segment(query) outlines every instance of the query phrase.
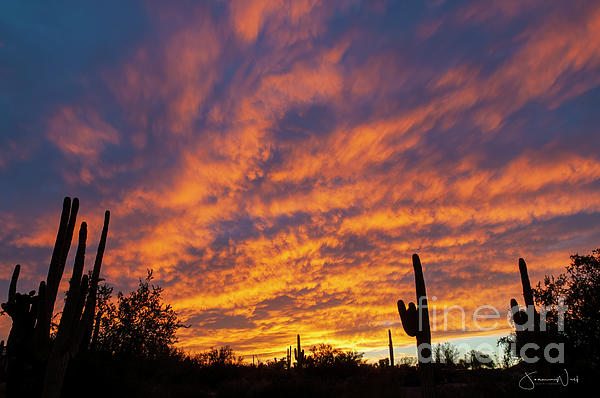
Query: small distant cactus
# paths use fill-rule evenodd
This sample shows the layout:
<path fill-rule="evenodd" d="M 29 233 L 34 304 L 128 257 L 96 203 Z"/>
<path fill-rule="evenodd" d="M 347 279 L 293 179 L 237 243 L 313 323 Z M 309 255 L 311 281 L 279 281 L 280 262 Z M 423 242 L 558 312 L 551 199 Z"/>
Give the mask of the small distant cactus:
<path fill-rule="evenodd" d="M 301 349 L 300 336 L 298 333 L 297 338 L 297 348 L 294 349 L 294 354 L 297 364 L 298 367 L 301 368 L 304 366 L 305 362 L 305 354 L 303 349 Z"/>
<path fill-rule="evenodd" d="M 392 330 L 388 329 L 389 349 L 389 356 L 390 366 L 393 367 L 394 367 L 394 358 L 393 345 L 392 340 L 391 331 Z"/>
<path fill-rule="evenodd" d="M 434 397 L 435 392 L 434 390 L 433 377 L 431 365 L 431 336 L 427 303 L 427 297 L 424 279 L 420 260 L 417 254 L 413 254 L 412 259 L 415 277 L 415 281 L 417 305 L 411 302 L 407 309 L 403 300 L 398 300 L 397 305 L 402 325 L 406 333 L 412 337 L 416 337 L 420 373 L 423 397 L 428 398 Z"/>
<path fill-rule="evenodd" d="M 288 371 L 290 370 L 291 366 L 291 358 L 292 348 L 290 345 L 286 350 L 286 367 Z"/>

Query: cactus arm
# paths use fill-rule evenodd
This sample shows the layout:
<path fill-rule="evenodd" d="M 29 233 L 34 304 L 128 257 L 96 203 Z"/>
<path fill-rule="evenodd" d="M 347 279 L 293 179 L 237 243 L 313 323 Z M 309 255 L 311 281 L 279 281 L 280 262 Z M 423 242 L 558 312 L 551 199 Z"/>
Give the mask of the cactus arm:
<path fill-rule="evenodd" d="M 40 310 L 44 305 L 44 300 L 41 299 L 42 295 L 45 294 L 45 283 L 41 280 L 37 291 L 37 295 L 30 293 L 30 302 L 31 304 L 29 310 L 28 317 L 30 320 L 29 328 L 30 332 L 30 340 L 33 336 L 33 333 L 36 321 L 37 321 Z"/>
<path fill-rule="evenodd" d="M 38 324 L 45 321 L 45 317 L 47 313 L 46 308 L 47 308 L 46 299 L 46 281 L 41 281 L 39 285 L 38 292 L 38 303 L 37 314 L 36 318 Z"/>
<path fill-rule="evenodd" d="M 81 321 L 81 315 L 83 310 L 86 303 L 86 299 L 88 296 L 89 280 L 88 275 L 83 275 L 80 285 L 80 289 L 77 302 L 76 301 L 75 315 L 76 317 L 75 322 Z M 78 326 L 77 324 L 73 326 Z"/>
<path fill-rule="evenodd" d="M 533 293 L 531 287 L 526 264 L 523 258 L 519 258 L 519 268 L 521 279 L 523 291 L 523 295 L 525 302 L 526 306 L 534 305 Z"/>
<path fill-rule="evenodd" d="M 87 300 L 86 299 L 87 296 L 89 300 L 88 292 L 89 284 L 89 280 L 87 275 L 83 275 L 81 282 L 80 293 L 75 313 L 76 314 L 76 318 L 73 324 L 73 329 L 71 333 L 71 339 L 69 343 L 69 351 L 71 357 L 76 355 L 81 345 L 81 342 L 85 332 L 85 319 L 81 315 Z"/>
<path fill-rule="evenodd" d="M 101 266 L 106 245 L 109 224 L 110 220 L 110 211 L 105 211 L 105 216 L 99 244 L 97 250 L 92 276 L 97 284 L 98 282 Z"/>
<path fill-rule="evenodd" d="M 408 319 L 407 314 L 407 310 L 404 301 L 400 299 L 397 302 L 398 311 L 400 316 L 402 325 L 404 325 L 407 323 Z M 412 336 L 410 337 L 415 337 L 413 336 Z"/>
<path fill-rule="evenodd" d="M 57 336 L 56 345 L 61 351 L 65 348 L 61 346 L 65 339 L 70 340 L 70 334 L 75 318 L 79 316 L 76 311 L 77 305 L 80 299 L 80 292 L 85 256 L 87 233 L 87 226 L 84 221 L 81 225 L 79 235 L 79 241 L 68 292 L 60 322 Z"/>
<path fill-rule="evenodd" d="M 56 278 L 57 284 L 52 287 L 56 289 L 52 293 L 55 301 L 60 283 L 64 270 L 71 244 L 75 228 L 76 220 L 79 206 L 79 202 L 78 198 L 74 198 L 72 202 L 71 211 L 69 218 L 69 221 L 67 225 L 67 229 L 63 244 L 60 261 L 57 268 L 56 273 Z M 86 227 L 86 235 L 87 233 L 87 225 Z"/>
<path fill-rule="evenodd" d="M 528 317 L 526 311 L 520 310 L 517 301 L 513 298 L 512 297 L 510 304 L 511 310 L 512 315 L 513 313 L 513 320 L 515 324 L 520 326 L 525 324 L 527 321 Z"/>
<path fill-rule="evenodd" d="M 90 349 L 91 351 L 95 351 L 97 345 L 99 333 L 100 324 L 102 319 L 102 311 L 98 311 L 96 315 L 96 317 L 90 344 Z"/>
<path fill-rule="evenodd" d="M 71 200 L 69 197 L 65 197 L 63 203 L 63 207 L 61 215 L 56 239 L 50 263 L 47 279 L 47 285 L 52 286 L 56 283 L 55 278 L 58 264 L 62 255 L 69 217 L 71 209 Z"/>
<path fill-rule="evenodd" d="M 71 201 L 70 197 L 65 197 L 59 227 L 46 282 L 46 293 L 44 301 L 46 306 L 45 313 L 38 321 L 35 329 L 34 338 L 34 344 L 37 346 L 36 351 L 39 355 L 46 355 L 49 348 L 49 338 L 50 326 L 55 303 L 71 243 L 73 235 L 79 205 L 79 201 L 76 197 Z"/>
<path fill-rule="evenodd" d="M 77 250 L 70 283 L 77 289 L 80 287 L 82 278 L 85 258 L 85 254 L 87 237 L 87 226 L 86 222 L 82 222 L 80 228 L 78 246 Z"/>
<path fill-rule="evenodd" d="M 11 317 L 14 321 L 17 311 L 18 311 L 16 297 L 17 296 L 16 289 L 18 279 L 20 272 L 20 266 L 18 263 L 14 268 L 11 278 L 8 294 L 8 299 L 6 303 L 2 303 L 1 306 L 2 310 Z"/>
<path fill-rule="evenodd" d="M 416 319 L 416 309 L 414 303 L 409 303 L 408 310 L 405 306 L 404 300 L 398 300 L 398 310 L 404 330 L 410 337 L 415 337 L 418 332 L 417 324 L 413 321 Z"/>
<path fill-rule="evenodd" d="M 16 287 L 20 272 L 20 264 L 16 264 L 12 275 L 9 287 L 8 300 L 9 302 L 14 300 L 16 292 Z"/>
<path fill-rule="evenodd" d="M 56 241 L 52 256 L 52 258 L 48 273 L 46 285 L 47 285 L 48 303 L 48 308 L 52 311 L 64 269 L 74 230 L 79 204 L 78 198 L 74 198 L 72 202 L 70 198 L 66 197 L 63 204 L 63 209 Z"/>
<path fill-rule="evenodd" d="M 96 296 L 101 266 L 106 245 L 110 215 L 108 209 L 105 213 L 104 223 L 99 244 L 97 250 L 94 266 L 89 284 L 88 296 L 82 318 L 83 326 L 83 334 L 81 338 L 82 350 L 87 350 L 91 338 L 94 320 L 96 301 Z"/>

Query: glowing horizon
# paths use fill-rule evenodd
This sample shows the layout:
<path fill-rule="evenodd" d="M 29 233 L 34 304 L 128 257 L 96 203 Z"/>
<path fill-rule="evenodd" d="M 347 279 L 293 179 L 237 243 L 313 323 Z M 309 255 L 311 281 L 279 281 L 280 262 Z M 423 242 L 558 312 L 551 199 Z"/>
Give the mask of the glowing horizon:
<path fill-rule="evenodd" d="M 91 5 L 74 3 L 62 10 L 13 2 L 0 7 L 0 75 L 3 131 L 0 137 L 0 301 L 5 293 L 13 265 L 22 264 L 19 291 L 33 290 L 45 275 L 56 232 L 63 196 L 78 196 L 82 204 L 78 220 L 88 222 L 90 250 L 95 250 L 104 210 L 111 209 L 112 217 L 102 275 L 118 291 L 130 292 L 150 267 L 167 299 L 191 328 L 180 331 L 180 347 L 194 352 L 225 344 L 244 355 L 282 356 L 300 332 L 305 347 L 322 342 L 370 353 L 387 348 L 387 328 L 391 328 L 396 346 L 414 344 L 401 328 L 396 300 L 415 301 L 411 254 L 420 254 L 429 296 L 437 296 L 436 305 L 460 305 L 471 315 L 478 305 L 488 304 L 506 310 L 511 296 L 522 300 L 517 258 L 526 258 L 532 282 L 562 271 L 572 253 L 586 253 L 600 246 L 600 112 L 600 4 L 592 1 L 564 2 L 500 0 L 482 4 L 466 1 L 448 1 L 217 1 L 174 5 L 161 2 Z M 507 326 L 487 333 L 461 329 L 453 317 L 448 331 L 433 331 L 433 341 L 507 333 Z M 0 336 L 8 335 L 9 318 L 0 316 Z M 73 262 L 70 258 L 62 283 L 66 283 Z"/>

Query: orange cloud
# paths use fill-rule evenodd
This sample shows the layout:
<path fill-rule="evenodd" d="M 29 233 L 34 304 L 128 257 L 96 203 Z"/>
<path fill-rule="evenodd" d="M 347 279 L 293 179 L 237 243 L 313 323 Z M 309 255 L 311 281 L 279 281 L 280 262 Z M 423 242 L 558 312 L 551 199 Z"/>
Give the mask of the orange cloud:
<path fill-rule="evenodd" d="M 95 110 L 91 109 L 81 109 L 70 106 L 66 106 L 56 112 L 50 121 L 47 135 L 48 139 L 52 142 L 64 153 L 68 155 L 95 159 L 108 143 L 115 145 L 119 144 L 119 134 L 112 126 L 105 122 Z"/>

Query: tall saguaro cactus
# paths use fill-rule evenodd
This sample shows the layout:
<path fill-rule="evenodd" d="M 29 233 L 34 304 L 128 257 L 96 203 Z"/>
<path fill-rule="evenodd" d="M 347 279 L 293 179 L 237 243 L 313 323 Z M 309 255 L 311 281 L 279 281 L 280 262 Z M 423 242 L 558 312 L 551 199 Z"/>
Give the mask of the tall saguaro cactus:
<path fill-rule="evenodd" d="M 79 231 L 79 242 L 69 286 L 55 341 L 51 345 L 50 336 L 50 325 L 54 310 L 54 306 L 68 255 L 75 226 L 79 203 L 77 197 L 72 200 L 67 197 L 64 201 L 57 236 L 50 263 L 47 279 L 41 282 L 37 293 L 22 294 L 15 292 L 21 265 L 16 266 L 10 283 L 8 301 L 1 306 L 12 319 L 12 325 L 7 346 L 9 382 L 7 388 L 8 395 L 37 395 L 41 391 L 43 397 L 54 398 L 59 397 L 69 360 L 83 348 L 87 348 L 94 318 L 97 284 L 106 243 L 110 213 L 106 211 L 102 233 L 91 278 L 84 274 L 84 265 L 87 235 L 87 224 L 83 222 Z M 43 380 L 41 387 L 34 385 Z M 34 375 L 27 375 L 34 369 Z"/>
<path fill-rule="evenodd" d="M 294 348 L 294 354 L 297 364 L 298 368 L 302 368 L 305 362 L 305 354 L 303 349 L 301 349 L 300 336 L 298 333 L 297 338 L 297 348 Z"/>
<path fill-rule="evenodd" d="M 517 355 L 521 355 L 521 349 L 527 344 L 531 343 L 535 344 L 540 348 L 544 345 L 543 338 L 541 331 L 541 324 L 540 315 L 535 308 L 533 293 L 530 283 L 526 262 L 523 258 L 519 258 L 519 269 L 526 310 L 520 310 L 516 298 L 511 298 L 510 303 L 516 330 L 516 345 Z M 537 348 L 533 351 L 539 351 Z"/>
<path fill-rule="evenodd" d="M 416 296 L 417 304 L 410 302 L 407 309 L 403 300 L 398 300 L 397 305 L 403 328 L 408 335 L 412 337 L 416 337 L 420 373 L 423 397 L 428 398 L 434 397 L 435 392 L 434 390 L 433 377 L 431 365 L 431 336 L 427 303 L 427 297 L 421 262 L 417 254 L 413 254 L 412 259 L 415 277 Z"/>

